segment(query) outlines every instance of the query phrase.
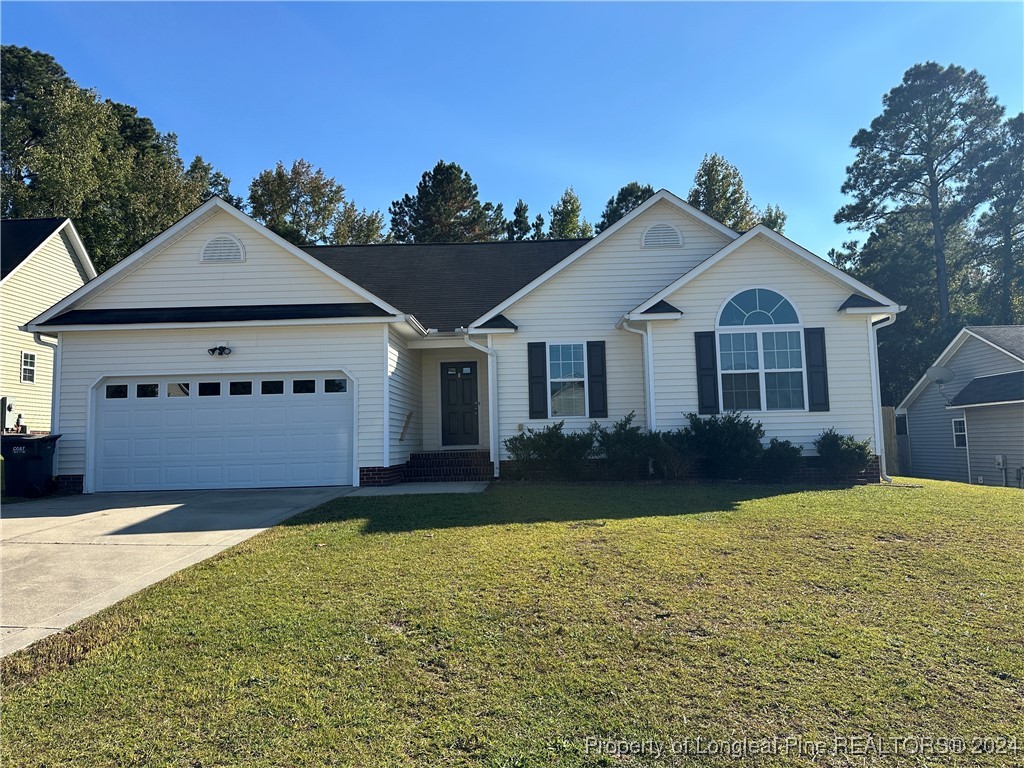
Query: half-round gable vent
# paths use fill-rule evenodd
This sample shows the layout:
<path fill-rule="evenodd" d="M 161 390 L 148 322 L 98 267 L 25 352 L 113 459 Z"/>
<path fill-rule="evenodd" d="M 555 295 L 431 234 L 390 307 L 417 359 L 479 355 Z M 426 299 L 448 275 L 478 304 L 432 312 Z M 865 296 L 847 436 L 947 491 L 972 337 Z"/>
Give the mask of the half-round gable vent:
<path fill-rule="evenodd" d="M 645 231 L 642 244 L 644 248 L 680 248 L 683 246 L 682 237 L 678 229 L 670 224 L 659 223 L 651 226 Z"/>
<path fill-rule="evenodd" d="M 225 234 L 219 234 L 209 239 L 203 247 L 201 254 L 201 262 L 208 263 L 242 262 L 246 259 L 243 245 L 238 239 L 231 235 Z"/>

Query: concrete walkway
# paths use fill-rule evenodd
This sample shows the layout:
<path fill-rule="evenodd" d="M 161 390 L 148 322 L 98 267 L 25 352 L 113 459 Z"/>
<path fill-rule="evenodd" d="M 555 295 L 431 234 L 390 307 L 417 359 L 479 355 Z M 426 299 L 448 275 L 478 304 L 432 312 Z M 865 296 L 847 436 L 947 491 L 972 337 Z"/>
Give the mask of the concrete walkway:
<path fill-rule="evenodd" d="M 351 496 L 380 496 L 426 494 L 448 494 L 481 493 L 488 487 L 489 482 L 467 482 L 434 482 L 406 483 L 389 486 L 377 487 L 361 487 L 353 492 Z"/>
<path fill-rule="evenodd" d="M 0 655 L 5 655 L 62 629 L 187 566 L 197 563 L 290 517 L 355 490 L 349 487 L 112 493 L 58 497 L 5 505 L 0 517 Z"/>

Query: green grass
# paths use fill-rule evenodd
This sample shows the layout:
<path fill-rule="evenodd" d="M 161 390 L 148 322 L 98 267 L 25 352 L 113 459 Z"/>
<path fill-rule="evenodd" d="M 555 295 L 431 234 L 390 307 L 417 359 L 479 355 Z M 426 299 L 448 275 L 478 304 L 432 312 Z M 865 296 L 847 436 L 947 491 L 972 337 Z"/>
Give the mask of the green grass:
<path fill-rule="evenodd" d="M 3 765 L 345 766 L 1024 765 L 1024 492 L 926 481 L 917 486 L 811 490 L 742 486 L 499 486 L 482 495 L 340 499 L 166 580 L 59 635 L 4 660 Z M 738 760 L 712 756 L 614 757 L 586 753 L 585 737 L 643 739 L 799 737 L 808 740 L 867 734 L 877 736 L 1018 736 L 1018 755 L 916 758 L 825 753 L 814 760 L 792 754 Z"/>

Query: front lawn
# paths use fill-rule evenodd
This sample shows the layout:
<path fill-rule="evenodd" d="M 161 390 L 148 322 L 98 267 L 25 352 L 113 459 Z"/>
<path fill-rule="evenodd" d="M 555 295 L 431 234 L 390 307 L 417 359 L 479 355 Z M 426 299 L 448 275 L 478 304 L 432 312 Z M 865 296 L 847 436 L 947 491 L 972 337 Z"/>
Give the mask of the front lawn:
<path fill-rule="evenodd" d="M 922 481 L 919 486 L 810 490 L 728 485 L 680 487 L 502 485 L 482 495 L 340 499 L 166 580 L 65 632 L 4 660 L 3 765 L 352 766 L 1024 765 L 1024 492 Z M 719 738 L 734 744 L 776 737 L 796 739 L 773 755 L 739 758 L 697 754 Z M 880 739 L 964 737 L 991 755 L 908 754 L 940 747 Z M 635 741 L 634 755 L 597 754 L 594 740 Z M 1014 737 L 1019 743 L 981 742 L 969 739 Z"/>

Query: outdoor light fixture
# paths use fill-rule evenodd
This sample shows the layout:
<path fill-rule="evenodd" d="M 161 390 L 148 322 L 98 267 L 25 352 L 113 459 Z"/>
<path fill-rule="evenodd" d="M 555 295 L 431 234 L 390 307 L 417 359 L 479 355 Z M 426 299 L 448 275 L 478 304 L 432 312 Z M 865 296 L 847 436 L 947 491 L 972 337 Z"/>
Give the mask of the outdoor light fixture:
<path fill-rule="evenodd" d="M 207 349 L 208 354 L 212 356 L 225 356 L 230 355 L 232 351 L 231 348 L 224 346 L 218 346 Z"/>

